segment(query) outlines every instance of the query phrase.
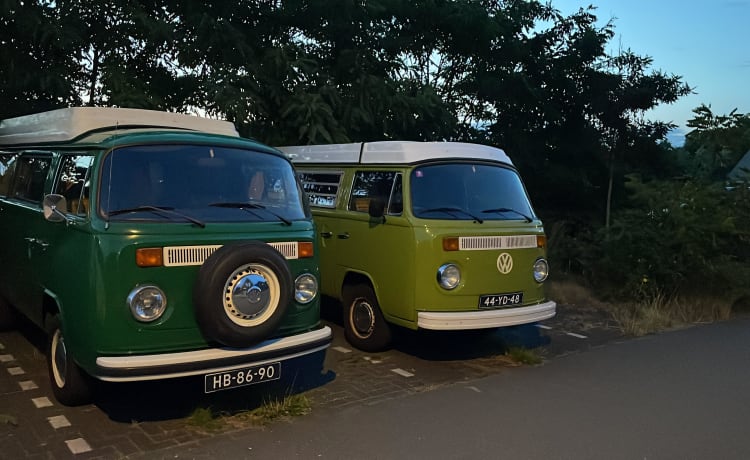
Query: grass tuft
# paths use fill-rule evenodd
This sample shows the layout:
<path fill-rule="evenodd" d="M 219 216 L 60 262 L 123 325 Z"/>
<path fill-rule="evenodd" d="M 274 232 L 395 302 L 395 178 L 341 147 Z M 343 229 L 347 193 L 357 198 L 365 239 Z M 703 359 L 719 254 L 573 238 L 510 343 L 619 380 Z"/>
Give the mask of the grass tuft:
<path fill-rule="evenodd" d="M 542 357 L 534 350 L 529 349 L 520 347 L 511 347 L 506 351 L 506 355 L 514 362 L 519 364 L 532 365 L 537 365 L 542 363 L 543 361 Z"/>
<path fill-rule="evenodd" d="M 726 319 L 730 316 L 732 309 L 728 303 L 714 298 L 688 297 L 690 298 L 671 297 L 659 292 L 640 302 L 622 306 L 613 310 L 612 315 L 625 335 L 641 336 L 670 329 L 689 326 L 695 324 L 708 323 Z"/>

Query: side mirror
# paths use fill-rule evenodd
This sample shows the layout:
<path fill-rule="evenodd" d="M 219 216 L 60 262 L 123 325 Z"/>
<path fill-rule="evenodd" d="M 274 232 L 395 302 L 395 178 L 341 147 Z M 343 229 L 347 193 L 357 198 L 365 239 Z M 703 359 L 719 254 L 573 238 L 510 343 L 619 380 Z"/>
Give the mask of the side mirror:
<path fill-rule="evenodd" d="M 370 217 L 378 219 L 383 218 L 384 221 L 385 207 L 385 203 L 382 199 L 374 197 L 370 199 L 368 210 Z"/>
<path fill-rule="evenodd" d="M 64 196 L 57 194 L 49 194 L 44 197 L 42 205 L 44 218 L 48 221 L 53 222 L 60 222 L 68 220 L 64 213 L 67 209 L 67 204 L 66 199 Z"/>

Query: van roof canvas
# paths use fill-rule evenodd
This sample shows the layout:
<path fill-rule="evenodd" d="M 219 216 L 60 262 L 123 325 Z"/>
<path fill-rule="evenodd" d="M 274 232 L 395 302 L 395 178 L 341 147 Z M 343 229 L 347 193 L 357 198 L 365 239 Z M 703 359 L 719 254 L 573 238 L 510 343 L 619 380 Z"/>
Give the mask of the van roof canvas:
<path fill-rule="evenodd" d="M 72 107 L 2 120 L 0 124 L 0 145 L 34 144 L 71 141 L 89 132 L 104 129 L 155 128 L 182 129 L 238 137 L 234 124 L 224 120 L 217 120 L 184 114 L 139 109 L 95 107 Z"/>
<path fill-rule="evenodd" d="M 482 159 L 512 164 L 510 159 L 503 150 L 494 147 L 477 144 L 454 142 L 379 141 L 375 142 L 359 143 L 276 147 L 287 155 L 294 163 L 350 163 L 373 164 L 407 164 L 436 159 Z"/>

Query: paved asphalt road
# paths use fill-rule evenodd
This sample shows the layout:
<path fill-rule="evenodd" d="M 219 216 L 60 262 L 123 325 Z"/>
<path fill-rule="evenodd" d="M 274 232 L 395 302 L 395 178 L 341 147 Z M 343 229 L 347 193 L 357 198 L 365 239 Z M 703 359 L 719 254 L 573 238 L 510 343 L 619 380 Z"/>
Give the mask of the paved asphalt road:
<path fill-rule="evenodd" d="M 504 370 L 488 377 L 367 406 L 329 408 L 287 423 L 278 423 L 264 429 L 262 435 L 218 436 L 194 448 L 153 452 L 139 458 L 258 458 L 389 459 L 395 458 L 472 459 L 750 459 L 748 416 L 750 412 L 750 318 L 739 319 L 610 344 L 599 348 L 554 359 L 543 366 Z"/>

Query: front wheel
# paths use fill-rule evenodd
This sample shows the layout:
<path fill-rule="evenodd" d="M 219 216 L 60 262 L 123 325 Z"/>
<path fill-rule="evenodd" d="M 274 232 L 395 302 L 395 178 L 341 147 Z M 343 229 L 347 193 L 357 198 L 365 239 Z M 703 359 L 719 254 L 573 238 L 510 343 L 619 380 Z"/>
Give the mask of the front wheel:
<path fill-rule="evenodd" d="M 47 354 L 47 363 L 50 382 L 54 396 L 62 404 L 68 406 L 76 406 L 88 403 L 91 398 L 89 378 L 74 361 L 68 350 L 57 316 L 52 321 L 49 330 Z"/>
<path fill-rule="evenodd" d="M 371 352 L 382 351 L 390 345 L 392 337 L 390 326 L 385 320 L 381 311 L 376 297 L 372 289 L 369 285 L 346 286 L 343 293 L 344 315 L 344 324 L 345 336 L 348 342 L 360 350 Z"/>

